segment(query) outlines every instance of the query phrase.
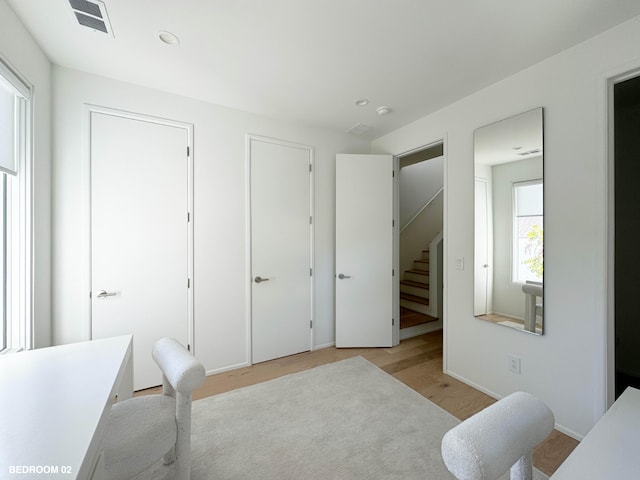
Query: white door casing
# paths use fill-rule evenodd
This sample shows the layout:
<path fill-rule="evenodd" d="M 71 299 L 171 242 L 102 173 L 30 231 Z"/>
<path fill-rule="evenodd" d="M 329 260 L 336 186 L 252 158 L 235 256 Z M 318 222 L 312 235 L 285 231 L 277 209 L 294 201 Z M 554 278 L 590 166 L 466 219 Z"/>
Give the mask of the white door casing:
<path fill-rule="evenodd" d="M 394 210 L 394 181 L 393 174 L 394 158 L 390 155 L 356 155 L 338 154 L 336 158 L 336 275 L 335 285 L 336 305 L 336 347 L 392 347 L 393 337 L 393 304 L 394 232 L 393 214 Z"/>
<path fill-rule="evenodd" d="M 91 338 L 95 339 L 129 333 L 133 334 L 134 368 L 134 386 L 135 390 L 161 384 L 161 374 L 151 357 L 152 344 L 158 339 L 166 336 L 175 338 L 186 346 L 191 343 L 191 295 L 190 291 L 191 251 L 190 223 L 187 217 L 190 205 L 190 165 L 188 147 L 192 138 L 189 126 L 165 123 L 161 120 L 132 114 L 116 113 L 103 109 L 90 112 L 91 224 Z"/>
<path fill-rule="evenodd" d="M 312 147 L 251 135 L 247 137 L 250 175 L 250 235 L 251 275 L 250 279 L 251 303 L 251 340 L 252 364 L 310 350 L 312 344 L 313 292 L 313 268 L 312 171 L 313 152 Z"/>

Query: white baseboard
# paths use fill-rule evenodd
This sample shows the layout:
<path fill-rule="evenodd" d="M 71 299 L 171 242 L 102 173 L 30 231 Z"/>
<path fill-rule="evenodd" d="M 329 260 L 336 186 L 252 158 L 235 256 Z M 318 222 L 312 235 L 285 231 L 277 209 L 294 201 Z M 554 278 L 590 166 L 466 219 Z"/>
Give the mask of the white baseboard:
<path fill-rule="evenodd" d="M 251 366 L 250 361 L 240 363 L 236 364 L 219 368 L 208 370 L 205 373 L 206 376 L 209 376 L 230 371 L 245 367 Z M 311 350 L 312 351 L 328 348 L 335 346 L 335 342 L 332 342 L 324 344 L 313 346 Z"/>
<path fill-rule="evenodd" d="M 247 362 L 243 362 L 243 363 L 236 364 L 216 369 L 208 370 L 205 373 L 206 376 L 209 376 L 230 371 L 249 366 L 251 366 L 251 364 Z"/>
<path fill-rule="evenodd" d="M 404 340 L 410 338 L 420 335 L 440 330 L 443 328 L 441 319 L 435 322 L 429 322 L 425 324 L 418 325 L 400 330 L 400 340 Z"/>
<path fill-rule="evenodd" d="M 501 399 L 502 397 L 494 392 L 487 389 L 476 383 L 469 380 L 464 377 L 453 372 L 448 369 L 445 373 L 450 376 L 476 389 L 497 400 Z M 569 436 L 581 442 L 584 436 L 577 433 L 570 429 L 569 429 L 558 423 L 555 423 L 554 428 L 560 432 Z"/>

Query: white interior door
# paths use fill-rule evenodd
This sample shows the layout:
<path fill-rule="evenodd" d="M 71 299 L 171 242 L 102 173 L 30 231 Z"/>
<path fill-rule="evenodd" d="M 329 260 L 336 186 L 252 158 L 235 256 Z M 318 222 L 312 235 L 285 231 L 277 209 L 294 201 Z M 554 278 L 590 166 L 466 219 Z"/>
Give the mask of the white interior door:
<path fill-rule="evenodd" d="M 474 249 L 474 316 L 483 315 L 488 314 L 488 274 L 489 270 L 488 259 L 488 200 L 487 181 L 480 179 L 475 179 L 475 212 L 474 235 L 475 240 Z"/>
<path fill-rule="evenodd" d="M 91 277 L 92 293 L 91 324 L 93 339 L 133 333 L 134 363 L 134 386 L 135 390 L 161 384 L 161 374 L 151 357 L 152 344 L 160 338 L 168 335 L 187 345 L 189 325 L 188 290 L 188 150 L 188 129 L 92 111 L 91 116 Z"/>
<path fill-rule="evenodd" d="M 339 154 L 336 159 L 336 347 L 380 347 L 391 346 L 393 339 L 393 204 L 393 157 L 389 155 L 347 155 Z"/>
<path fill-rule="evenodd" d="M 251 197 L 251 283 L 252 341 L 252 362 L 256 363 L 310 350 L 311 346 L 312 310 L 312 271 L 311 178 L 310 167 L 312 159 L 310 147 L 299 146 L 274 140 L 251 137 L 249 141 Z"/>

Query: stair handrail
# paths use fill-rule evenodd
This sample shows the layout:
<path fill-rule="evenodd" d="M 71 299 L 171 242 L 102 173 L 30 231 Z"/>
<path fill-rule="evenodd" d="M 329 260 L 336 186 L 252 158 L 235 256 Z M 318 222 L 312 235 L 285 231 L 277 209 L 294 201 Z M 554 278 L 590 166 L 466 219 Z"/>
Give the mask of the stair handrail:
<path fill-rule="evenodd" d="M 443 192 L 444 188 L 445 187 L 441 187 L 419 210 L 405 225 L 400 228 L 400 233 L 404 230 L 413 222 L 417 219 L 420 215 L 435 199 L 439 194 Z"/>

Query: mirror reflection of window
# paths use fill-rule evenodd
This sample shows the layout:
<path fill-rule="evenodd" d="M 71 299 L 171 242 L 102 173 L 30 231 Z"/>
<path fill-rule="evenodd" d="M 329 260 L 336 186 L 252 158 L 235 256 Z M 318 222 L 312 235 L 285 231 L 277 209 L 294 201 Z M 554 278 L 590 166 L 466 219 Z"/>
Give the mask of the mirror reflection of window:
<path fill-rule="evenodd" d="M 31 143 L 30 112 L 31 91 L 29 86 L 25 83 L 0 59 L 0 354 L 4 351 L 17 351 L 31 348 L 30 265 L 31 260 L 30 237 L 31 213 L 29 199 L 31 195 L 31 168 L 27 166 L 30 160 L 29 147 Z"/>
<path fill-rule="evenodd" d="M 542 178 L 533 181 L 513 183 L 513 189 L 514 207 L 513 212 L 514 238 L 512 248 L 513 282 L 521 284 L 528 282 L 542 282 L 543 276 L 543 187 Z"/>
<path fill-rule="evenodd" d="M 544 164 L 543 125 L 543 108 L 536 108 L 479 128 L 474 131 L 474 300 L 473 311 L 476 318 L 525 332 L 541 335 L 544 327 L 543 310 L 544 296 L 543 245 L 544 241 L 543 190 Z"/>

